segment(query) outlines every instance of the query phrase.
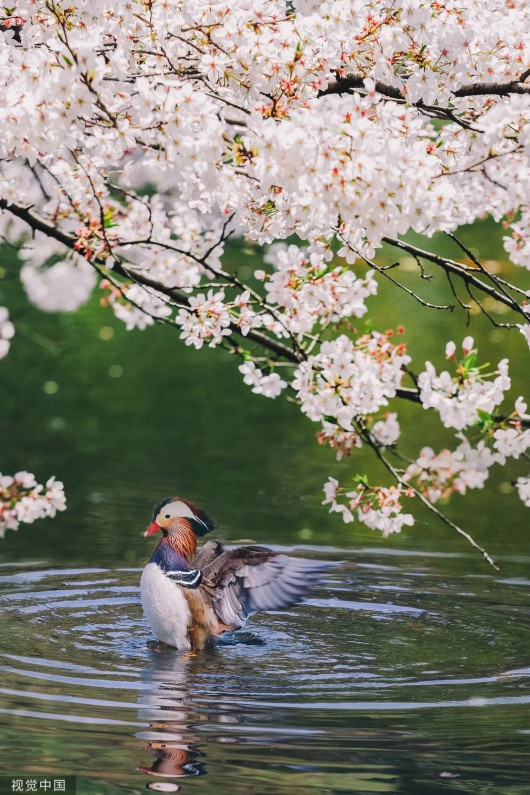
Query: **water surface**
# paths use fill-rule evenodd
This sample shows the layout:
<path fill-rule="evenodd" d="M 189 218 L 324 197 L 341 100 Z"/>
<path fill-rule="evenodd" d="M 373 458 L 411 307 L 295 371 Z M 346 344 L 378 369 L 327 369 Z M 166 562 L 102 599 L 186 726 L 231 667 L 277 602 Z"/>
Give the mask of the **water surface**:
<path fill-rule="evenodd" d="M 284 613 L 260 614 L 246 628 L 212 649 L 190 657 L 155 643 L 141 613 L 138 588 L 139 570 L 126 568 L 49 568 L 40 563 L 0 568 L 3 647 L 0 653 L 2 720 L 10 729 L 1 735 L 2 764 L 9 773 L 76 773 L 80 793 L 138 793 L 162 781 L 192 793 L 467 793 L 500 792 L 510 795 L 528 792 L 528 747 L 530 690 L 528 592 L 530 584 L 521 561 L 504 561 L 503 576 L 453 574 L 454 558 L 444 556 L 390 555 L 367 549 L 331 551 L 310 547 L 295 553 L 343 560 L 344 564 L 331 572 L 305 603 Z"/>

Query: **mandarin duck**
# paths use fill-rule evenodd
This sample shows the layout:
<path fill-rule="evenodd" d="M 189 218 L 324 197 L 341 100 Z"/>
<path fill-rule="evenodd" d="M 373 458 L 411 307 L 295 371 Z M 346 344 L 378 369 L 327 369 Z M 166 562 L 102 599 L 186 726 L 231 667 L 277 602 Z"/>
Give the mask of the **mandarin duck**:
<path fill-rule="evenodd" d="M 197 539 L 213 530 L 215 525 L 205 512 L 186 499 L 168 496 L 155 506 L 152 522 L 144 533 L 145 538 L 161 530 L 163 536 L 143 571 L 141 579 L 141 597 L 145 617 L 159 641 L 183 651 L 193 651 L 204 648 L 209 638 L 243 627 L 251 613 L 260 610 L 278 610 L 299 603 L 309 588 L 317 582 L 320 573 L 332 564 L 319 561 L 291 557 L 260 546 L 243 546 L 227 550 L 217 541 L 209 540 L 196 555 Z"/>

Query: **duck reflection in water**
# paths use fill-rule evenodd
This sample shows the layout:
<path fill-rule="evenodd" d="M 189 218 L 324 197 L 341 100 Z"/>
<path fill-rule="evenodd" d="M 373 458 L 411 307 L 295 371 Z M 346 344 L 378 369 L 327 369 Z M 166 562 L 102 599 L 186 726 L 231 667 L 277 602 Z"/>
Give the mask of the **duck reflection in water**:
<path fill-rule="evenodd" d="M 156 777 L 180 777 L 206 775 L 207 771 L 205 763 L 206 753 L 200 748 L 205 745 L 206 735 L 202 732 L 197 736 L 192 726 L 214 721 L 214 712 L 220 724 L 239 725 L 242 713 L 233 703 L 229 706 L 220 704 L 218 694 L 212 697 L 212 703 L 204 702 L 204 713 L 191 695 L 203 692 L 210 674 L 221 677 L 229 676 L 234 688 L 238 689 L 238 670 L 232 664 L 226 665 L 222 646 L 241 645 L 247 647 L 264 646 L 264 641 L 253 632 L 239 632 L 218 642 L 221 648 L 214 643 L 199 655 L 184 655 L 162 643 L 153 642 L 149 644 L 151 651 L 149 666 L 145 669 L 141 678 L 145 687 L 138 700 L 140 721 L 149 724 L 149 728 L 136 734 L 137 738 L 145 742 L 144 749 L 155 753 L 150 764 L 140 764 L 137 770 Z M 215 737 L 216 742 L 234 743 L 242 741 L 230 733 L 229 737 Z"/>
<path fill-rule="evenodd" d="M 198 661 L 194 658 L 184 657 L 175 650 L 160 644 L 152 643 L 151 665 L 145 671 L 143 681 L 148 687 L 139 697 L 139 719 L 149 723 L 149 729 L 139 732 L 136 736 L 145 742 L 144 748 L 155 753 L 150 765 L 138 765 L 138 770 L 152 776 L 161 777 L 180 777 L 204 775 L 206 771 L 201 758 L 203 754 L 199 749 L 199 739 L 190 727 L 193 721 L 192 710 L 188 695 L 190 684 L 194 681 Z M 202 716 L 194 716 L 200 720 Z"/>
<path fill-rule="evenodd" d="M 179 744 L 178 740 L 161 742 L 153 740 L 147 743 L 147 748 L 156 751 L 155 759 L 150 767 L 139 765 L 138 770 L 154 776 L 167 777 L 178 777 L 202 775 L 206 772 L 201 762 L 195 761 L 196 757 L 201 756 L 201 752 L 187 745 Z"/>

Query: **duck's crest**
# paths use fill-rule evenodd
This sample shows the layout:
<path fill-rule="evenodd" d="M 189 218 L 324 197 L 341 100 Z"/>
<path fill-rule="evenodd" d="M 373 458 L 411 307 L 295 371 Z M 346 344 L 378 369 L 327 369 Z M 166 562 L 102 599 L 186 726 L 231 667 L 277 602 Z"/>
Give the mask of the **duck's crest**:
<path fill-rule="evenodd" d="M 176 498 L 170 497 L 166 497 L 161 500 L 155 505 L 153 515 L 153 520 L 154 522 L 156 518 L 159 513 L 163 507 L 173 501 Z"/>

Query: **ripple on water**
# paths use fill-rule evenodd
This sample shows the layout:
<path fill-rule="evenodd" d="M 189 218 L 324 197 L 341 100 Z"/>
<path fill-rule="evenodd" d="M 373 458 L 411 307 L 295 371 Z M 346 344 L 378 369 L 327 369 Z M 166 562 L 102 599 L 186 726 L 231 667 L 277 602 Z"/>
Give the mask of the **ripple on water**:
<path fill-rule="evenodd" d="M 94 781 L 105 781 L 104 792 L 124 786 L 143 788 L 145 776 L 174 779 L 215 771 L 216 792 L 248 792 L 248 781 L 257 792 L 378 792 L 420 792 L 425 774 L 433 787 L 447 769 L 457 770 L 460 792 L 477 792 L 477 781 L 504 781 L 507 793 L 520 793 L 504 776 L 505 758 L 517 771 L 523 735 L 529 731 L 528 617 L 525 601 L 527 580 L 516 572 L 502 579 L 447 576 L 444 558 L 410 572 L 405 565 L 389 566 L 386 560 L 365 551 L 358 567 L 337 568 L 303 604 L 282 613 L 258 614 L 245 632 L 226 638 L 215 649 L 189 657 L 155 644 L 143 619 L 138 592 L 138 569 L 47 569 L 40 564 L 1 569 L 0 594 L 3 646 L 0 652 L 0 713 L 11 728 L 9 736 L 29 737 L 42 766 L 73 771 L 86 779 L 88 792 L 99 791 Z M 31 771 L 26 740 L 10 744 L 11 762 Z M 54 756 L 54 737 L 64 750 Z M 495 763 L 492 747 L 501 754 Z M 428 750 L 436 741 L 437 755 Z M 9 741 L 0 733 L 3 747 Z"/>

